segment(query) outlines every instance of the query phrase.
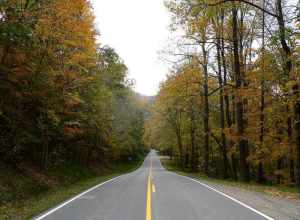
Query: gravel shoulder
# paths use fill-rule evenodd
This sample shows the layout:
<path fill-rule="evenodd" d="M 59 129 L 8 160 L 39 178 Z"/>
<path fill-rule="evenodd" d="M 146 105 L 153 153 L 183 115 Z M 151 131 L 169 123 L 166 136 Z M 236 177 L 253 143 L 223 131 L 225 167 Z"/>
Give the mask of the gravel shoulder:
<path fill-rule="evenodd" d="M 246 204 L 260 211 L 277 220 L 300 220 L 300 199 L 296 199 L 284 198 L 277 196 L 272 196 L 261 192 L 251 191 L 242 188 L 230 186 L 213 182 L 209 181 L 200 179 L 198 180 L 226 194 L 237 199 Z"/>
<path fill-rule="evenodd" d="M 280 193 L 280 191 L 272 190 L 272 187 L 269 187 L 271 192 L 262 191 L 259 187 L 250 187 L 246 187 L 241 184 L 240 187 L 238 184 L 234 185 L 225 181 L 219 181 L 217 180 L 204 178 L 198 175 L 181 172 L 177 170 L 173 167 L 168 164 L 168 159 L 165 157 L 161 157 L 161 161 L 165 168 L 169 170 L 177 173 L 181 175 L 188 176 L 212 187 L 244 203 L 273 218 L 277 220 L 300 220 L 300 196 L 295 194 L 289 193 Z"/>

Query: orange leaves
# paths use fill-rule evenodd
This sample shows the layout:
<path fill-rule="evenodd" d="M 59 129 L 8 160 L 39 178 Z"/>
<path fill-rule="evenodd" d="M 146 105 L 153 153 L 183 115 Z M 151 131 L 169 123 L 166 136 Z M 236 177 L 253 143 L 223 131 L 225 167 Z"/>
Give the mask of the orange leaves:
<path fill-rule="evenodd" d="M 195 96 L 199 95 L 199 83 L 200 85 L 202 80 L 202 76 L 200 73 L 200 69 L 195 66 L 191 65 L 187 65 L 182 68 L 180 73 L 176 73 L 170 76 L 168 80 L 162 85 L 162 89 L 161 92 L 162 96 L 179 96 L 183 98 L 187 98 L 190 96 Z"/>
<path fill-rule="evenodd" d="M 84 130 L 83 130 L 80 128 L 75 126 L 69 125 L 65 125 L 64 128 L 64 134 L 70 136 L 75 136 L 84 134 Z"/>
<path fill-rule="evenodd" d="M 91 9 L 89 5 L 86 0 L 80 0 L 68 1 L 68 2 L 61 0 L 53 0 L 49 6 L 44 9 L 44 13 L 40 18 L 37 25 L 37 37 L 57 44 L 61 48 L 75 48 L 71 51 L 64 51 L 65 55 L 69 53 L 74 54 L 81 54 L 82 57 L 86 51 L 91 57 L 91 53 L 95 53 L 96 47 L 95 41 L 96 37 L 96 32 L 94 28 L 94 18 L 92 14 Z"/>
<path fill-rule="evenodd" d="M 66 100 L 65 101 L 65 107 L 68 108 L 74 107 L 79 105 L 85 102 L 80 98 L 78 94 L 72 95 L 74 94 L 70 94 Z"/>
<path fill-rule="evenodd" d="M 35 161 L 47 168 L 48 160 L 59 161 L 78 160 L 78 155 L 89 151 L 93 151 L 87 160 L 103 161 L 104 156 L 108 158 L 123 156 L 123 151 L 131 155 L 135 155 L 143 145 L 141 138 L 143 130 L 144 108 L 146 101 L 140 103 L 130 96 L 132 92 L 126 77 L 127 69 L 119 57 L 112 49 L 99 47 L 92 9 L 89 0 L 52 0 L 48 1 L 26 0 L 10 0 L 1 2 L 0 17 L 0 61 L 1 76 L 0 89 L 3 96 L 0 104 L 1 127 L 1 131 L 9 131 L 9 135 L 4 132 L 3 140 L 9 140 L 3 146 L 9 157 L 24 158 L 11 151 L 14 147 L 18 147 L 20 152 L 36 154 L 36 147 L 43 147 L 43 154 L 41 158 L 34 156 L 28 158 L 36 158 L 42 161 Z M 58 146 L 66 147 L 61 151 Z M 9 146 L 16 143 L 20 146 Z"/>

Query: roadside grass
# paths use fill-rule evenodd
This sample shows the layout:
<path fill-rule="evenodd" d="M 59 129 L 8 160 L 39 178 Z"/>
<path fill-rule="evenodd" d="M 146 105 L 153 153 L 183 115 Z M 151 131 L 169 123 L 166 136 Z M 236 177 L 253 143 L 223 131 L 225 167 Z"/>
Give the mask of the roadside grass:
<path fill-rule="evenodd" d="M 161 158 L 162 165 L 168 170 L 179 174 L 185 176 L 191 177 L 191 178 L 210 183 L 222 185 L 232 187 L 237 187 L 244 190 L 259 192 L 267 194 L 273 196 L 285 198 L 290 199 L 300 199 L 300 187 L 295 187 L 279 185 L 267 185 L 259 184 L 255 182 L 244 183 L 242 182 L 237 182 L 231 179 L 225 179 L 227 180 L 212 178 L 207 176 L 202 173 L 193 173 L 185 171 L 182 171 L 174 162 L 169 159 L 165 158 L 163 158 L 162 160 Z"/>
<path fill-rule="evenodd" d="M 6 173 L 0 173 L 0 220 L 21 220 L 30 219 L 41 213 L 78 194 L 96 185 L 106 181 L 122 174 L 130 172 L 138 168 L 141 164 L 143 160 L 139 160 L 128 163 L 119 163 L 114 165 L 97 175 L 93 171 L 81 168 L 82 167 L 68 167 L 63 170 L 58 169 L 49 171 L 48 175 L 55 176 L 56 180 L 48 180 L 48 186 L 32 180 L 32 178 L 27 178 L 12 170 L 6 170 Z M 13 186 L 10 186 L 10 191 L 15 190 L 15 193 L 7 192 L 5 194 L 4 190 L 8 191 L 3 182 L 5 182 L 1 178 L 5 178 L 5 176 L 11 180 L 9 181 L 14 181 Z M 51 183 L 52 181 L 56 183 Z"/>

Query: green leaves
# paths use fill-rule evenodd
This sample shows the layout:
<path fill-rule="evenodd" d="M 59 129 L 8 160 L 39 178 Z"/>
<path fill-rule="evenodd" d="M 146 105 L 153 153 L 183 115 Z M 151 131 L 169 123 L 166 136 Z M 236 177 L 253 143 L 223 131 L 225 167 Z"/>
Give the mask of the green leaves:
<path fill-rule="evenodd" d="M 98 48 L 91 5 L 87 0 L 74 0 L 67 3 L 63 0 L 39 1 L 33 0 L 19 1 L 9 0 L 0 2 L 0 97 L 0 141 L 2 148 L 0 155 L 4 161 L 14 161 L 18 163 L 26 159 L 45 168 L 57 162 L 64 163 L 70 160 L 86 164 L 103 164 L 122 157 L 121 149 L 132 156 L 143 147 L 142 141 L 143 123 L 142 110 L 133 95 L 127 77 L 127 68 L 114 50 L 108 47 Z M 18 150 L 12 151 L 16 145 Z"/>
<path fill-rule="evenodd" d="M 26 3 L 25 8 L 29 10 L 34 9 L 32 8 L 36 5 L 34 4 L 37 4 L 37 0 L 27 0 Z"/>

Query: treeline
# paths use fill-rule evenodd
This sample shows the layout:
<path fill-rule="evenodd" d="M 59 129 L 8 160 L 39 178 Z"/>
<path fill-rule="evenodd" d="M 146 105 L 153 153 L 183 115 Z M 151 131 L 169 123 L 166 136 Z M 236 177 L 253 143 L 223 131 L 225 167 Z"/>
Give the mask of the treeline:
<path fill-rule="evenodd" d="M 184 33 L 182 37 L 178 39 L 171 55 L 175 57 L 174 67 L 166 81 L 161 84 L 160 91 L 152 108 L 152 114 L 146 125 L 146 140 L 150 146 L 156 146 L 173 156 L 181 167 L 193 171 L 201 171 L 210 176 L 246 181 L 254 180 L 261 182 L 284 184 L 296 184 L 300 187 L 300 135 L 299 62 L 300 58 L 299 35 L 299 5 L 292 5 L 292 2 L 279 0 L 245 1 L 171 0 L 166 3 L 173 17 L 172 28 Z"/>
<path fill-rule="evenodd" d="M 117 160 L 132 160 L 144 151 L 142 139 L 143 131 L 144 109 L 137 96 L 131 89 L 132 82 L 127 78 L 127 68 L 114 50 L 108 47 L 101 47 L 99 43 L 99 36 L 94 25 L 94 17 L 90 1 L 84 0 L 2 0 L 0 4 L 0 161 L 17 167 L 25 163 L 31 163 L 45 169 L 51 166 L 75 162 L 86 166 L 97 165 L 105 165 Z"/>

